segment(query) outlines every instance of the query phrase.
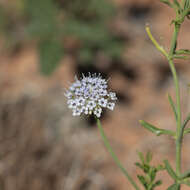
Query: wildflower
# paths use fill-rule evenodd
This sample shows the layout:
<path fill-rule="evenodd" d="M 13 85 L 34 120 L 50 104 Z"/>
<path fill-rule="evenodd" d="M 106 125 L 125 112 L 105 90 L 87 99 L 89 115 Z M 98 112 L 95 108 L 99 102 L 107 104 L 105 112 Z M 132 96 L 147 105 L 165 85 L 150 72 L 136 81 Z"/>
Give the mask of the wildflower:
<path fill-rule="evenodd" d="M 107 99 L 103 98 L 102 98 L 98 100 L 98 104 L 102 107 L 106 107 L 107 105 Z"/>
<path fill-rule="evenodd" d="M 115 105 L 114 103 L 110 102 L 107 104 L 107 108 L 111 110 L 113 110 Z"/>
<path fill-rule="evenodd" d="M 102 108 L 107 108 L 111 110 L 113 110 L 115 105 L 115 101 L 117 100 L 116 94 L 113 92 L 109 92 L 107 89 L 108 85 L 106 80 L 102 78 L 100 74 L 99 75 L 93 74 L 92 76 L 89 72 L 89 76 L 83 76 L 80 80 L 77 78 L 75 78 L 75 81 L 69 88 L 66 92 L 65 95 L 68 99 L 67 103 L 69 108 L 72 109 L 73 115 L 74 116 L 80 116 L 82 113 L 86 115 L 90 115 L 93 114 L 98 118 L 100 117 L 102 112 Z"/>

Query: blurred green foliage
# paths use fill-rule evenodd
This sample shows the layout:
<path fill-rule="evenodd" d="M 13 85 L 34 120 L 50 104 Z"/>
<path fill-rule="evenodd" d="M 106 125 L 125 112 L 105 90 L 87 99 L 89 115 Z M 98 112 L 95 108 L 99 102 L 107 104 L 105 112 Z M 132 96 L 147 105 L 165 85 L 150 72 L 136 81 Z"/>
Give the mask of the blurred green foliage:
<path fill-rule="evenodd" d="M 27 19 L 26 30 L 26 31 L 29 35 L 31 37 L 38 40 L 38 48 L 39 56 L 40 70 L 43 74 L 48 75 L 52 73 L 55 69 L 59 63 L 63 55 L 63 48 L 61 42 L 61 37 L 62 39 L 60 28 L 60 24 L 62 24 L 58 22 L 59 9 L 58 7 L 53 0 L 25 0 L 24 3 L 24 12 Z"/>
<path fill-rule="evenodd" d="M 140 162 L 136 162 L 135 165 L 142 170 L 144 174 L 142 175 L 137 175 L 138 178 L 140 182 L 143 186 L 145 190 L 154 190 L 156 187 L 161 185 L 162 183 L 162 181 L 160 180 L 156 180 L 156 176 L 158 172 L 165 169 L 164 166 L 160 165 L 159 165 L 156 167 L 150 164 L 150 163 L 152 160 L 152 153 L 150 152 L 146 152 L 148 153 L 144 156 L 142 152 L 138 152 L 138 155 L 140 159 Z"/>
<path fill-rule="evenodd" d="M 12 49 L 27 42 L 36 41 L 39 55 L 39 63 L 41 72 L 46 75 L 51 74 L 55 69 L 64 55 L 70 52 L 74 49 L 76 57 L 79 63 L 92 63 L 98 52 L 102 52 L 111 58 L 120 58 L 123 46 L 123 42 L 114 34 L 113 34 L 109 28 L 109 24 L 116 12 L 115 8 L 111 1 L 105 0 L 98 1 L 96 0 L 76 0 L 72 1 L 68 0 L 15 0 L 14 3 L 9 3 L 2 5 L 0 3 L 0 32 L 6 38 L 5 48 Z M 65 42 L 69 41 L 69 39 L 74 39 L 73 47 L 69 46 L 69 48 Z M 76 43 L 79 46 L 74 47 Z"/>

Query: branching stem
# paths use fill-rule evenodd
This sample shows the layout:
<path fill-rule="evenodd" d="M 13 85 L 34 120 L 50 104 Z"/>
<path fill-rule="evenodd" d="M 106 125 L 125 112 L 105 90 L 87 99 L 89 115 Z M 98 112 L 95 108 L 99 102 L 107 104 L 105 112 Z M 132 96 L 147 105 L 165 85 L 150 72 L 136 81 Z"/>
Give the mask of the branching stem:
<path fill-rule="evenodd" d="M 169 62 L 170 68 L 172 73 L 175 86 L 176 90 L 176 95 L 177 113 L 177 121 L 176 142 L 176 172 L 178 176 L 180 176 L 181 168 L 181 151 L 182 141 L 183 135 L 179 135 L 181 134 L 181 113 L 180 96 L 180 91 L 178 78 L 175 66 L 173 60 L 173 56 L 175 53 L 175 52 L 177 45 L 177 39 L 180 27 L 180 24 L 175 23 L 174 33 L 173 34 L 170 51 L 169 54 Z"/>
<path fill-rule="evenodd" d="M 180 97 L 180 93 L 179 82 L 175 66 L 173 61 L 177 45 L 177 39 L 179 32 L 179 31 L 181 24 L 180 24 L 176 22 L 174 24 L 174 30 L 171 42 L 171 45 L 169 53 L 168 53 L 164 50 L 162 46 L 159 45 L 159 44 L 152 35 L 148 26 L 146 29 L 148 35 L 152 42 L 159 51 L 167 58 L 172 74 L 175 86 L 176 92 L 176 106 L 177 118 L 176 141 L 176 172 L 177 176 L 180 176 L 181 174 L 181 151 L 183 135 L 184 134 L 182 130 L 183 130 L 181 124 L 181 112 Z M 180 190 L 180 186 L 179 184 L 179 188 Z M 176 19 L 177 21 L 177 18 Z"/>

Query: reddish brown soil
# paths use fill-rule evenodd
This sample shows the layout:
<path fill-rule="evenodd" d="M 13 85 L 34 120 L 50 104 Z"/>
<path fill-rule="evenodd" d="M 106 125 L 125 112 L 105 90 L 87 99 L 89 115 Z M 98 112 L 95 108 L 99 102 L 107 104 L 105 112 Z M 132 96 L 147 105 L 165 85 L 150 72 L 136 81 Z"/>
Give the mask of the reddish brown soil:
<path fill-rule="evenodd" d="M 66 108 L 63 87 L 68 87 L 69 83 L 73 81 L 76 71 L 77 62 L 71 57 L 65 56 L 57 70 L 49 77 L 44 77 L 39 73 L 37 63 L 38 59 L 35 47 L 29 45 L 15 55 L 1 54 L 0 61 L 0 141 L 0 189 L 9 190 L 80 190 L 132 190 L 131 186 L 117 167 L 104 147 L 97 128 L 95 124 L 90 125 L 87 121 L 81 118 L 73 118 L 70 111 Z M 173 167 L 175 167 L 175 150 L 174 139 L 167 136 L 158 137 L 142 128 L 138 121 L 144 119 L 162 128 L 175 130 L 175 122 L 167 98 L 168 91 L 175 99 L 175 90 L 167 62 L 153 46 L 145 33 L 144 26 L 148 22 L 155 36 L 165 48 L 169 47 L 173 27 L 169 25 L 174 13 L 165 6 L 151 0 L 131 1 L 117 0 L 118 6 L 121 6 L 121 15 L 116 21 L 117 30 L 128 37 L 122 63 L 118 63 L 121 69 L 113 69 L 107 73 L 107 68 L 112 66 L 108 64 L 104 67 L 97 63 L 96 67 L 111 77 L 110 87 L 120 95 L 117 106 L 113 112 L 107 112 L 101 120 L 106 133 L 117 155 L 129 172 L 137 182 L 136 174 L 140 172 L 134 164 L 138 159 L 136 150 L 144 152 L 153 151 L 153 164 L 161 163 L 166 159 L 170 160 Z M 190 110 L 188 87 L 190 72 L 189 60 L 184 62 L 176 62 L 180 82 L 183 119 Z M 148 7 L 151 11 L 142 19 L 133 17 L 125 13 L 137 3 L 140 7 Z M 179 48 L 190 48 L 189 41 L 189 33 L 190 25 L 187 20 L 180 32 Z M 189 134 L 184 138 L 182 171 L 190 169 Z M 158 179 L 163 179 L 163 185 L 156 189 L 165 190 L 172 182 L 167 173 L 163 172 L 158 175 Z M 189 190 L 189 187 L 183 186 L 181 190 Z M 120 72 L 124 68 L 126 72 Z M 122 19 L 124 14 L 126 19 Z"/>

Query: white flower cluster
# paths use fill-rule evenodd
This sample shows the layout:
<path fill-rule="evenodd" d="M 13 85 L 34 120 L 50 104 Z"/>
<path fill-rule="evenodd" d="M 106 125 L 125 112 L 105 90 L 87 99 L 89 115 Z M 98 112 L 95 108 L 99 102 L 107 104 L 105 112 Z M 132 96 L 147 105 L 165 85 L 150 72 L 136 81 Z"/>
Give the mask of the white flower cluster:
<path fill-rule="evenodd" d="M 107 83 L 108 82 L 99 75 L 93 74 L 92 76 L 89 72 L 89 76 L 85 77 L 84 74 L 80 81 L 77 77 L 76 80 L 70 87 L 69 90 L 66 91 L 65 95 L 68 99 L 67 103 L 69 108 L 73 110 L 73 116 L 78 116 L 82 114 L 83 113 L 87 115 L 89 115 L 93 114 L 98 118 L 100 117 L 102 112 L 102 108 L 107 108 L 111 110 L 113 110 L 115 105 L 115 101 L 117 100 L 116 94 L 113 92 L 108 92 L 107 87 L 108 87 Z"/>

